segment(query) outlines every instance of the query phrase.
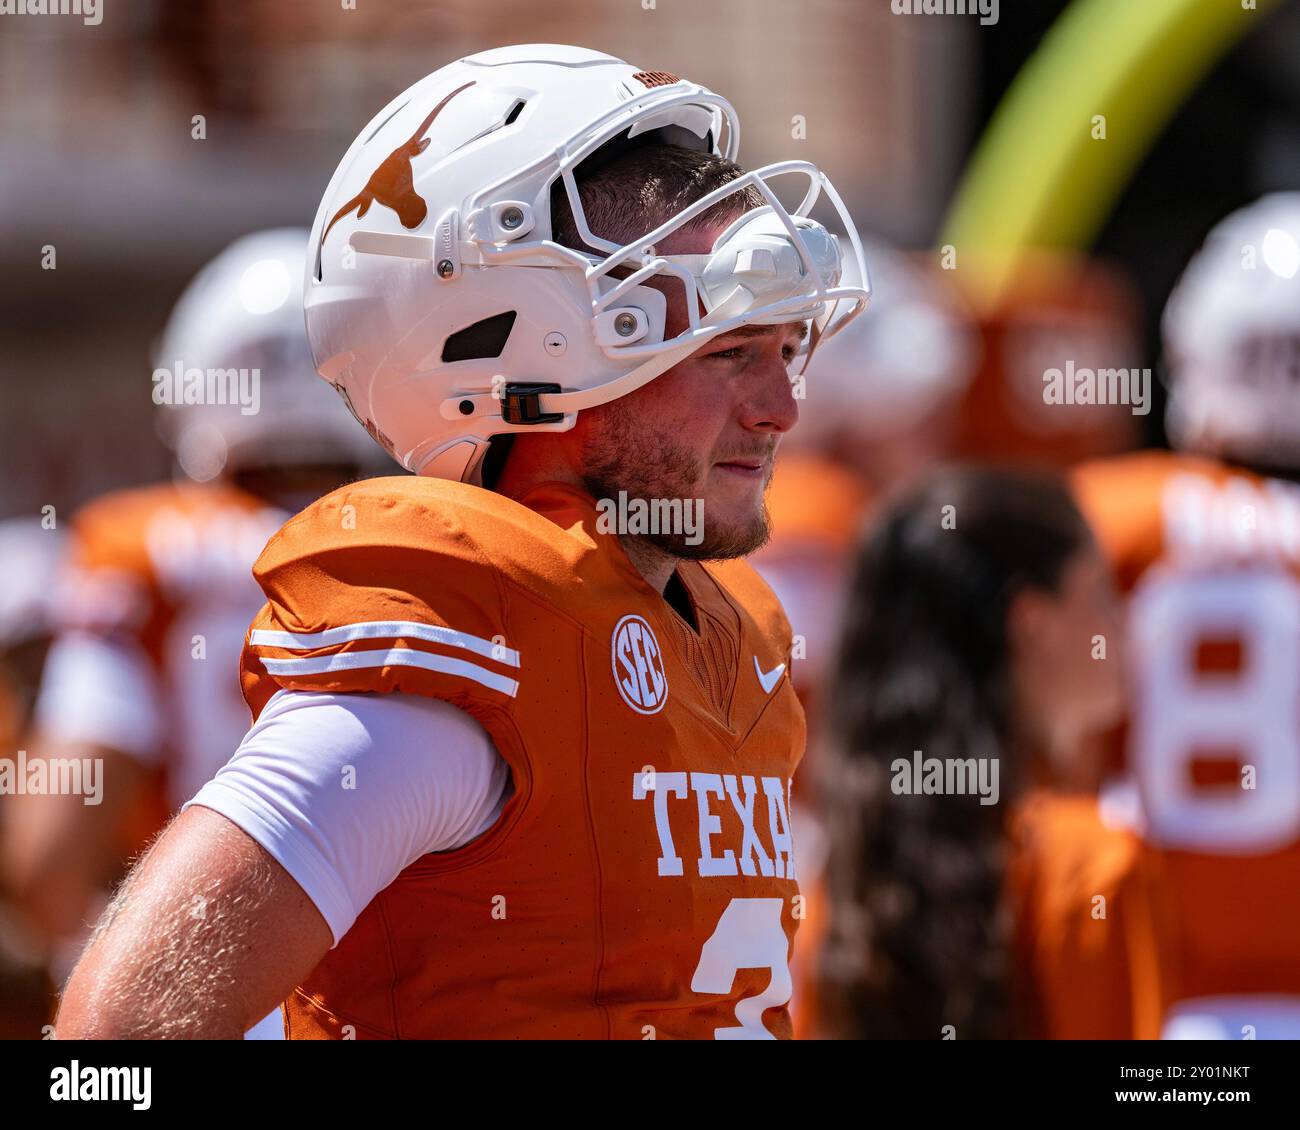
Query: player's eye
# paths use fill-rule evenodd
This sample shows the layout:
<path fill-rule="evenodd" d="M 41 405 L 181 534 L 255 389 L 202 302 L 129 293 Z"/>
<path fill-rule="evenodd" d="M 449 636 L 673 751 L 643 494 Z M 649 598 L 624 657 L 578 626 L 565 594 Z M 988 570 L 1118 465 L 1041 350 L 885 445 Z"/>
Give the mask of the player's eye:
<path fill-rule="evenodd" d="M 706 357 L 710 359 L 729 360 L 737 359 L 742 355 L 743 351 L 741 347 L 734 347 L 727 349 L 718 351 L 707 354 Z"/>

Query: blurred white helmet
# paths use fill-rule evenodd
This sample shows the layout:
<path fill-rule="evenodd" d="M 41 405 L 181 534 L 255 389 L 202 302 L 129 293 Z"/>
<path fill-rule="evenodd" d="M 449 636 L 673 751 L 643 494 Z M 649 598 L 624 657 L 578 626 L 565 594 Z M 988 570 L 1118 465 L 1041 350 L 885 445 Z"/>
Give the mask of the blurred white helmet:
<path fill-rule="evenodd" d="M 808 214 L 824 192 L 860 261 L 860 242 L 842 202 L 824 174 L 807 162 L 789 161 L 747 173 L 623 246 L 592 234 L 579 198 L 573 170 L 599 149 L 634 139 L 685 146 L 735 160 L 740 126 L 732 106 L 709 90 L 664 71 L 645 71 L 608 55 L 570 46 L 530 45 L 492 50 L 451 63 L 415 84 L 381 111 L 347 151 L 324 196 L 312 231 L 313 269 L 306 288 L 307 327 L 319 372 L 343 392 L 360 420 L 405 467 L 422 474 L 474 481 L 491 436 L 524 430 L 561 431 L 573 426 L 577 412 L 630 393 L 719 335 L 745 324 L 812 320 L 815 337 L 832 334 L 866 305 L 866 288 L 840 285 L 841 255 L 835 239 Z M 659 256 L 654 245 L 720 200 L 753 185 L 767 202 L 727 227 L 708 255 Z M 677 279 L 691 323 L 679 336 L 664 341 L 666 296 L 643 282 L 655 274 Z M 563 247 L 551 240 L 551 188 L 558 183 L 590 254 Z M 788 209 L 771 185 L 798 188 Z"/>
<path fill-rule="evenodd" d="M 822 447 L 840 435 L 855 442 L 890 436 L 921 423 L 942 405 L 962 396 L 981 358 L 978 334 L 957 298 L 945 285 L 937 272 L 929 274 L 902 253 L 874 240 L 865 240 L 866 257 L 871 266 L 872 317 L 860 319 L 829 342 L 819 345 L 807 366 L 804 399 L 800 405 L 799 424 L 782 443 L 802 447 Z M 846 262 L 845 284 L 856 284 L 852 266 Z"/>
<path fill-rule="evenodd" d="M 1180 449 L 1276 468 L 1300 469 L 1300 193 L 1281 193 L 1266 196 L 1220 221 L 1190 261 L 1169 298 L 1163 317 L 1163 334 L 1169 373 L 1169 397 L 1166 422 L 1171 442 Z"/>
<path fill-rule="evenodd" d="M 154 401 L 160 405 L 159 432 L 185 474 L 197 481 L 209 481 L 228 469 L 330 463 L 376 466 L 382 455 L 357 429 L 344 404 L 316 378 L 302 316 L 302 282 L 306 270 L 308 231 L 294 228 L 265 231 L 238 239 L 197 274 L 174 307 L 155 354 Z"/>

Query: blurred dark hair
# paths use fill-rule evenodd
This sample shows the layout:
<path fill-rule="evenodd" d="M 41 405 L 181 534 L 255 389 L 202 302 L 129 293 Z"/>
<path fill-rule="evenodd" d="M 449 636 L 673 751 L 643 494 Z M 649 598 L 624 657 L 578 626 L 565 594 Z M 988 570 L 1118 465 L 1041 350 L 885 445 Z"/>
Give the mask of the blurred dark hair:
<path fill-rule="evenodd" d="M 1056 592 L 1066 566 L 1091 536 L 1065 485 L 1058 480 L 991 469 L 941 470 L 895 502 L 872 526 L 851 580 L 842 645 L 828 703 L 829 740 L 820 760 L 819 784 L 831 845 L 828 881 L 832 918 L 821 970 L 822 1012 L 837 1035 L 860 1038 L 939 1038 L 944 1025 L 954 1025 L 959 1038 L 1009 1038 L 1018 1033 L 1011 981 L 1011 924 L 1005 897 L 1005 813 L 1025 774 L 1016 750 L 1008 667 L 1007 613 L 1013 595 L 1026 586 Z M 977 796 L 895 795 L 890 787 L 891 763 L 918 750 L 927 758 L 999 758 L 999 804 L 981 805 Z"/>

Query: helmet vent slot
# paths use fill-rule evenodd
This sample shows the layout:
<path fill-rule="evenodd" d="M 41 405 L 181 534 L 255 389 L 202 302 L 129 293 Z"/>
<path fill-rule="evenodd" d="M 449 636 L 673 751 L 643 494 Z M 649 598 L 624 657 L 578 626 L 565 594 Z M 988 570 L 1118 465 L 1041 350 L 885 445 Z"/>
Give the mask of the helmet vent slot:
<path fill-rule="evenodd" d="M 440 360 L 445 363 L 469 360 L 499 357 L 503 352 L 517 315 L 517 311 L 507 311 L 481 320 L 450 335 L 445 341 Z"/>

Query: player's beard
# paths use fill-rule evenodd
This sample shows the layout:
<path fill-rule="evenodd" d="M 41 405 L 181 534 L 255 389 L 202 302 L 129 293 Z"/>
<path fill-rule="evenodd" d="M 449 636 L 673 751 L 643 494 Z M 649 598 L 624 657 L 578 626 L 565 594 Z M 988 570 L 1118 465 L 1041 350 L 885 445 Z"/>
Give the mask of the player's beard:
<path fill-rule="evenodd" d="M 627 501 L 681 500 L 684 508 L 703 498 L 707 468 L 688 447 L 675 440 L 672 434 L 649 434 L 634 412 L 618 401 L 608 406 L 602 430 L 587 441 L 584 450 L 584 488 L 595 498 L 617 501 L 620 491 L 626 492 Z M 762 498 L 751 517 L 726 523 L 711 520 L 706 499 L 700 517 L 701 540 L 692 545 L 688 531 L 663 531 L 635 535 L 677 559 L 718 560 L 748 556 L 764 545 L 770 536 L 768 511 Z"/>

